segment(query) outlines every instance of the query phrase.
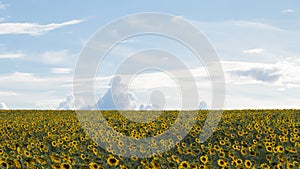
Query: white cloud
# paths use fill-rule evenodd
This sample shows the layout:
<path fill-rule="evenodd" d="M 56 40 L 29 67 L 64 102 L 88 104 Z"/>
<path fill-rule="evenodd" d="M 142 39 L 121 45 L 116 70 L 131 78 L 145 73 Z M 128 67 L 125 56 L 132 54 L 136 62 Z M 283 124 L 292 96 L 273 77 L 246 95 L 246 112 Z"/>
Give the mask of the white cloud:
<path fill-rule="evenodd" d="M 66 100 L 60 103 L 58 107 L 56 108 L 59 110 L 75 110 L 84 109 L 85 105 L 83 100 L 81 100 L 75 99 L 73 95 L 67 95 Z"/>
<path fill-rule="evenodd" d="M 0 59 L 11 59 L 22 58 L 26 55 L 25 54 L 19 53 L 15 53 L 11 54 L 0 54 Z"/>
<path fill-rule="evenodd" d="M 139 106 L 139 110 L 160 110 L 161 108 L 155 105 L 150 104 L 152 105 L 146 105 L 142 104 Z"/>
<path fill-rule="evenodd" d="M 277 27 L 270 24 L 260 22 L 252 21 L 232 21 L 231 23 L 234 25 L 241 27 L 253 28 L 262 29 L 274 31 L 285 31 L 282 29 Z"/>
<path fill-rule="evenodd" d="M 271 85 L 271 86 L 280 88 L 281 92 L 285 88 L 295 88 L 300 87 L 300 61 L 299 57 L 292 57 L 273 63 L 264 63 L 252 62 L 230 61 L 222 61 L 223 68 L 225 72 L 226 78 L 226 83 L 229 84 L 259 84 L 263 83 Z"/>
<path fill-rule="evenodd" d="M 263 108 L 272 108 L 276 109 L 289 108 L 299 108 L 299 99 L 300 77 L 300 57 L 294 57 L 292 58 L 288 58 L 272 63 L 247 62 L 237 61 L 223 61 L 222 64 L 225 72 L 226 88 L 226 101 L 225 109 L 245 109 L 254 108 L 258 109 Z M 236 72 L 240 73 L 235 74 Z"/>
<path fill-rule="evenodd" d="M 118 75 L 111 80 L 110 84 L 111 88 L 107 90 L 107 91 L 102 98 L 101 97 L 97 103 L 97 105 L 98 109 L 105 110 L 117 110 L 115 109 L 122 110 L 132 110 L 136 109 L 135 97 L 132 93 L 126 92 L 127 88 L 126 90 L 124 83 L 123 85 L 122 80 L 120 76 Z"/>
<path fill-rule="evenodd" d="M 0 18 L 0 22 L 6 21 L 5 20 L 5 18 Z"/>
<path fill-rule="evenodd" d="M 59 91 L 63 90 L 70 89 L 70 87 L 65 87 L 63 86 L 72 82 L 72 76 L 58 76 L 60 77 L 54 76 L 56 77 L 45 76 L 41 77 L 37 75 L 30 73 L 18 72 L 14 72 L 16 73 L 8 74 L 0 74 L 0 88 L 4 92 L 6 88 L 9 91 L 24 92 L 29 91 L 33 93 L 40 91 Z"/>
<path fill-rule="evenodd" d="M 1 104 L 0 102 L 0 110 L 8 110 L 8 108 L 6 104 L 2 102 Z"/>
<path fill-rule="evenodd" d="M 11 96 L 15 96 L 18 94 L 16 92 L 8 91 L 0 91 L 0 97 L 7 97 Z"/>
<path fill-rule="evenodd" d="M 53 30 L 66 26 L 78 24 L 84 21 L 85 20 L 73 20 L 69 21 L 61 23 L 54 23 L 43 25 L 36 23 L 0 23 L 0 34 L 26 34 L 34 36 L 41 35 Z"/>
<path fill-rule="evenodd" d="M 0 81 L 5 81 L 10 82 L 8 81 L 24 82 L 30 82 L 34 83 L 37 82 L 46 81 L 49 79 L 40 78 L 36 76 L 36 75 L 32 73 L 16 72 L 12 74 L 4 75 L 0 76 Z"/>
<path fill-rule="evenodd" d="M 42 98 L 36 102 L 34 104 L 35 109 L 40 109 L 51 110 L 55 110 L 57 109 L 57 105 L 58 105 L 64 100 L 62 99 L 53 98 L 55 99 L 49 99 L 48 97 L 46 100 L 44 96 L 43 98 Z M 48 95 L 50 95 L 49 93 Z"/>
<path fill-rule="evenodd" d="M 52 65 L 63 64 L 68 64 L 70 59 L 73 55 L 68 52 L 68 50 L 60 50 L 56 51 L 47 51 L 41 54 L 40 56 L 43 63 Z"/>
<path fill-rule="evenodd" d="M 0 10 L 3 10 L 7 8 L 8 6 L 8 5 L 1 2 L 0 3 Z"/>
<path fill-rule="evenodd" d="M 52 68 L 51 71 L 52 73 L 57 74 L 67 74 L 71 72 L 72 70 L 73 69 L 65 68 Z"/>
<path fill-rule="evenodd" d="M 164 93 L 159 90 L 155 90 L 154 92 L 153 90 L 150 96 L 151 104 L 147 105 L 142 104 L 139 106 L 139 110 L 165 110 L 166 108 L 166 102 Z"/>
<path fill-rule="evenodd" d="M 0 90 L 1 88 L 0 96 L 0 100 L 5 100 L 6 104 L 10 105 L 10 108 L 17 109 L 22 109 L 26 108 L 33 109 L 51 109 L 56 108 L 58 103 L 54 104 L 54 102 L 48 100 L 60 99 L 64 96 L 65 92 L 70 92 L 71 88 L 69 87 L 65 87 L 63 86 L 72 82 L 72 76 L 61 76 L 57 77 L 53 76 L 54 77 L 48 76 L 40 76 L 32 73 L 16 72 L 9 74 L 0 74 Z M 58 91 L 55 93 L 48 93 L 48 91 Z M 46 99 L 48 101 L 43 101 Z M 48 107 L 44 106 L 47 105 Z"/>
<path fill-rule="evenodd" d="M 207 110 L 208 108 L 208 106 L 206 102 L 205 101 L 201 101 L 199 104 L 199 109 L 202 110 Z"/>
<path fill-rule="evenodd" d="M 258 81 L 270 83 L 276 82 L 282 75 L 278 72 L 279 70 L 275 68 L 268 69 L 266 68 L 259 67 L 255 67 L 245 70 L 240 70 L 232 71 L 231 74 L 236 75 L 242 78 L 245 77 L 249 77 L 254 79 Z"/>
<path fill-rule="evenodd" d="M 285 14 L 287 13 L 291 13 L 296 12 L 292 9 L 287 9 L 280 11 Z"/>
<path fill-rule="evenodd" d="M 248 54 L 256 54 L 261 53 L 265 51 L 263 48 L 254 48 L 252 49 L 244 50 L 243 53 Z"/>
<path fill-rule="evenodd" d="M 296 44 L 300 40 L 299 36 L 299 31 L 298 26 L 294 20 L 289 21 L 285 21 L 281 20 L 275 22 L 272 20 L 264 20 L 262 21 L 234 21 L 212 22 L 193 22 L 209 39 L 216 49 L 219 55 L 222 60 L 234 60 L 238 61 L 261 62 L 267 63 L 274 62 L 274 60 L 281 60 L 285 57 L 290 56 L 297 56 L 299 53 L 299 49 Z M 242 57 L 241 54 L 242 52 L 252 48 L 261 48 L 265 50 L 261 53 L 260 57 Z"/>

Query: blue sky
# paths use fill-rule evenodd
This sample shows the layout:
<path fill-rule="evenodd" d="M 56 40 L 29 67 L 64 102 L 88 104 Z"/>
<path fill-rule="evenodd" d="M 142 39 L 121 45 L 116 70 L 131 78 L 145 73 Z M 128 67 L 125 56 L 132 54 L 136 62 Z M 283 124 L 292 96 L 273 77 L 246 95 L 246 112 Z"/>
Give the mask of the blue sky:
<path fill-rule="evenodd" d="M 300 2 L 295 0 L 259 1 L 191 1 L 187 2 L 177 1 L 150 1 L 146 2 L 136 1 L 111 1 L 104 3 L 94 1 L 87 2 L 61 1 L 8 1 L 0 0 L 0 103 L 5 103 L 10 109 L 55 109 L 62 102 L 71 100 L 65 97 L 71 94 L 73 74 L 77 58 L 88 39 L 100 28 L 114 20 L 124 16 L 144 12 L 160 12 L 179 16 L 189 21 L 202 31 L 214 46 L 219 56 L 224 70 L 226 83 L 225 109 L 250 108 L 300 108 L 300 78 L 300 49 L 298 43 L 300 39 Z M 190 53 L 168 38 L 146 36 L 132 39 L 136 43 L 124 43 L 109 57 L 115 59 L 107 60 L 107 64 L 103 67 L 104 71 L 109 70 L 109 65 L 117 65 L 121 59 L 117 59 L 120 52 L 128 54 L 145 47 L 155 48 L 160 47 L 178 54 L 183 61 L 187 62 L 193 72 L 197 75 L 199 88 L 201 95 L 199 99 L 211 104 L 211 88 L 208 81 L 203 80 L 207 75 L 201 67 L 189 62 Z M 145 82 L 148 77 L 148 86 L 138 81 L 134 84 L 137 91 L 137 104 L 148 104 L 149 100 L 145 94 L 145 90 L 153 90 L 155 86 L 172 86 L 165 90 L 167 94 L 173 93 L 172 80 L 163 75 L 156 75 L 156 80 L 150 79 L 153 75 L 146 77 L 141 77 Z M 105 72 L 97 82 L 99 86 L 96 91 L 97 97 L 101 97 L 106 93 L 112 72 Z M 177 108 L 178 100 L 171 99 L 168 104 L 169 108 Z M 165 79 L 164 84 L 160 84 L 161 79 Z M 170 94 L 168 98 L 174 98 Z"/>

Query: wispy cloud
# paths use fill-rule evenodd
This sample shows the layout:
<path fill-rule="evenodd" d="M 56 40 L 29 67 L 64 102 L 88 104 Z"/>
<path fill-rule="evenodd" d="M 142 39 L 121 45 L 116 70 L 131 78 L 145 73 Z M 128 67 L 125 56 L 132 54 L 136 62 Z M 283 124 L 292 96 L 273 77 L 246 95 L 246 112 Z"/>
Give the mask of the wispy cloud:
<path fill-rule="evenodd" d="M 3 22 L 5 19 L 6 18 L 0 18 L 0 22 Z"/>
<path fill-rule="evenodd" d="M 265 51 L 263 48 L 254 48 L 252 49 L 244 50 L 243 53 L 248 54 L 256 54 L 261 53 Z"/>
<path fill-rule="evenodd" d="M 8 6 L 8 5 L 1 2 L 0 3 L 0 10 L 3 10 L 7 8 Z"/>
<path fill-rule="evenodd" d="M 276 27 L 270 24 L 258 22 L 250 21 L 233 21 L 232 23 L 238 26 L 243 27 L 250 27 L 254 28 L 263 29 L 275 31 L 284 31 L 283 29 Z"/>
<path fill-rule="evenodd" d="M 292 9 L 287 9 L 280 11 L 285 14 L 287 13 L 291 13 L 296 12 Z"/>
<path fill-rule="evenodd" d="M 60 50 L 56 51 L 47 51 L 41 54 L 40 57 L 43 63 L 47 64 L 54 65 L 60 64 L 68 62 L 68 58 L 69 60 L 71 55 L 68 51 L 69 50 Z"/>
<path fill-rule="evenodd" d="M 67 74 L 71 72 L 72 70 L 73 69 L 65 68 L 52 68 L 51 71 L 52 73 L 57 74 Z"/>
<path fill-rule="evenodd" d="M 18 94 L 16 92 L 10 91 L 0 91 L 0 97 L 6 97 L 11 96 L 15 96 Z"/>
<path fill-rule="evenodd" d="M 60 23 L 54 23 L 43 25 L 36 23 L 0 23 L 0 35 L 3 34 L 26 34 L 34 36 L 41 35 L 53 30 L 66 26 L 78 24 L 84 21 L 85 20 L 71 20 L 66 22 Z"/>
<path fill-rule="evenodd" d="M 31 73 L 17 72 L 15 72 L 11 74 L 0 74 L 0 88 L 7 88 L 8 86 L 12 89 L 14 88 L 20 90 L 18 89 L 24 90 L 28 89 L 33 90 L 38 89 L 53 90 L 62 85 L 71 82 L 72 79 L 71 76 L 65 77 L 41 77 L 35 74 Z"/>
<path fill-rule="evenodd" d="M 25 55 L 21 53 L 15 53 L 13 54 L 0 54 L 0 59 L 10 59 L 23 58 Z"/>

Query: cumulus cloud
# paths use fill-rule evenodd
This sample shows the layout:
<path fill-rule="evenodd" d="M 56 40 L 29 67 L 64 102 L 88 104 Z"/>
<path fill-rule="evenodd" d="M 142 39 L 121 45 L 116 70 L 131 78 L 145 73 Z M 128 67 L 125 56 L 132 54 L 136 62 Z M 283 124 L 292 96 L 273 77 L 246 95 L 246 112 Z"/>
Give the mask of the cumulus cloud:
<path fill-rule="evenodd" d="M 106 92 L 102 98 L 101 97 L 97 103 L 97 108 L 101 110 L 117 110 L 115 109 L 122 110 L 132 110 L 136 109 L 135 96 L 134 94 L 130 93 L 128 93 L 126 88 L 124 84 L 122 82 L 121 76 L 118 75 L 114 77 L 113 78 L 110 83 L 110 87 Z"/>
<path fill-rule="evenodd" d="M 254 49 L 244 50 L 243 53 L 248 54 L 256 54 L 261 53 L 265 51 L 263 48 L 252 48 Z"/>
<path fill-rule="evenodd" d="M 248 70 L 240 70 L 232 71 L 231 73 L 235 75 L 237 75 L 241 77 L 249 77 L 254 79 L 258 81 L 270 83 L 276 82 L 282 75 L 278 72 L 279 70 L 275 68 L 270 68 L 272 69 L 257 67 L 256 68 L 252 68 Z"/>
<path fill-rule="evenodd" d="M 0 110 L 8 110 L 8 108 L 6 104 L 2 102 L 1 104 L 0 102 Z"/>
<path fill-rule="evenodd" d="M 146 105 L 142 104 L 141 106 L 140 104 L 139 110 L 152 110 L 152 106 L 150 105 Z"/>
<path fill-rule="evenodd" d="M 73 95 L 71 94 L 69 95 L 67 95 L 66 100 L 60 103 L 58 107 L 56 108 L 59 110 L 74 110 L 87 109 L 88 106 L 85 106 L 84 101 L 82 100 L 75 99 Z"/>
<path fill-rule="evenodd" d="M 139 110 L 161 110 L 162 108 L 160 106 L 153 104 L 148 105 L 142 104 L 141 104 L 139 108 Z"/>
<path fill-rule="evenodd" d="M 139 109 L 142 110 L 164 110 L 166 107 L 166 101 L 164 93 L 163 93 L 159 90 L 155 90 L 154 92 L 153 90 L 150 96 L 151 104 L 149 105 L 140 105 Z"/>
<path fill-rule="evenodd" d="M 199 104 L 199 109 L 202 110 L 207 110 L 208 108 L 208 106 L 206 102 L 205 101 L 201 101 Z"/>
<path fill-rule="evenodd" d="M 59 23 L 52 23 L 44 25 L 36 23 L 0 23 L 0 35 L 3 34 L 25 34 L 29 35 L 34 36 L 42 35 L 48 32 L 62 27 L 78 24 L 84 21 L 85 20 L 70 20 L 70 21 Z"/>

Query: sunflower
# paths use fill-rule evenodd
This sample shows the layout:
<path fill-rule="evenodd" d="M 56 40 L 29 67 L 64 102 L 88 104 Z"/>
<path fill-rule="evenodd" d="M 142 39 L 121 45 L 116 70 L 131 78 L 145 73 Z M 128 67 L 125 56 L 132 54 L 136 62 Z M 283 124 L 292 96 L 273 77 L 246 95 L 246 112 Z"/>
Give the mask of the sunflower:
<path fill-rule="evenodd" d="M 52 141 L 51 144 L 53 147 L 57 147 L 57 142 L 56 141 Z"/>
<path fill-rule="evenodd" d="M 66 148 L 67 150 L 67 145 L 63 144 L 61 147 L 65 150 Z"/>
<path fill-rule="evenodd" d="M 60 166 L 61 169 L 72 169 L 72 166 L 70 164 L 66 163 L 62 163 Z"/>
<path fill-rule="evenodd" d="M 7 168 L 10 166 L 4 161 L 0 161 L 0 166 L 6 169 Z"/>
<path fill-rule="evenodd" d="M 92 169 L 99 169 L 100 167 L 97 163 L 93 162 L 92 161 L 89 165 L 89 168 Z"/>
<path fill-rule="evenodd" d="M 123 165 L 120 165 L 120 169 L 127 169 L 129 168 Z"/>
<path fill-rule="evenodd" d="M 171 157 L 173 161 L 177 162 L 178 164 L 180 162 L 179 158 L 175 155 L 172 155 Z"/>
<path fill-rule="evenodd" d="M 266 146 L 266 151 L 269 152 L 273 152 L 273 150 L 271 146 Z"/>
<path fill-rule="evenodd" d="M 144 159 L 145 160 L 141 160 L 141 164 L 144 166 L 148 164 L 148 161 Z"/>
<path fill-rule="evenodd" d="M 34 159 L 36 159 L 36 161 L 38 164 L 45 165 L 47 164 L 47 160 L 41 157 L 34 156 Z"/>
<path fill-rule="evenodd" d="M 177 147 L 177 152 L 178 150 L 179 154 L 183 154 L 183 151 L 181 147 Z"/>
<path fill-rule="evenodd" d="M 228 164 L 225 163 L 227 162 L 222 159 L 218 159 L 217 164 L 219 165 L 217 166 L 224 167 Z"/>
<path fill-rule="evenodd" d="M 161 168 L 160 162 L 155 158 L 151 161 L 152 168 L 156 169 Z"/>
<path fill-rule="evenodd" d="M 289 151 L 287 152 L 293 153 L 297 153 L 297 150 L 295 148 L 291 148 L 287 150 Z"/>
<path fill-rule="evenodd" d="M 243 160 L 242 159 L 239 159 L 235 160 L 235 161 L 237 165 L 238 166 L 243 164 Z"/>
<path fill-rule="evenodd" d="M 50 158 L 54 163 L 60 163 L 61 159 L 62 158 L 58 155 L 56 154 L 52 154 L 51 153 Z"/>
<path fill-rule="evenodd" d="M 214 145 L 214 149 L 217 151 L 220 151 L 221 149 L 218 145 Z"/>
<path fill-rule="evenodd" d="M 246 154 L 246 150 L 244 148 L 240 150 L 241 153 L 244 157 Z"/>
<path fill-rule="evenodd" d="M 190 164 L 186 161 L 182 161 L 179 166 L 178 169 L 189 168 L 190 168 Z"/>
<path fill-rule="evenodd" d="M 218 154 L 220 158 L 225 158 L 225 152 L 221 151 L 218 153 Z"/>
<path fill-rule="evenodd" d="M 108 165 L 113 167 L 117 166 L 119 162 L 115 157 L 112 156 L 108 158 L 107 159 L 106 161 Z"/>
<path fill-rule="evenodd" d="M 24 150 L 24 156 L 28 158 L 32 157 L 31 156 L 31 153 L 28 151 Z"/>
<path fill-rule="evenodd" d="M 246 168 L 251 168 L 252 164 L 253 163 L 249 160 L 245 160 L 244 164 Z"/>
<path fill-rule="evenodd" d="M 270 169 L 270 166 L 265 163 L 264 163 L 260 165 L 260 168 L 263 169 Z"/>
<path fill-rule="evenodd" d="M 284 152 L 284 148 L 282 146 L 278 145 L 276 148 L 277 152 L 282 153 Z"/>
<path fill-rule="evenodd" d="M 290 142 L 294 143 L 296 140 L 296 139 L 291 137 L 290 140 Z"/>
<path fill-rule="evenodd" d="M 133 161 L 137 161 L 138 159 L 138 157 L 131 157 L 130 159 Z"/>
<path fill-rule="evenodd" d="M 14 161 L 15 167 L 19 169 L 23 167 L 22 166 L 20 162 L 20 161 L 15 159 Z"/>
<path fill-rule="evenodd" d="M 200 159 L 200 161 L 204 164 L 206 164 L 208 161 L 208 156 L 206 154 L 205 156 L 201 156 Z"/>

